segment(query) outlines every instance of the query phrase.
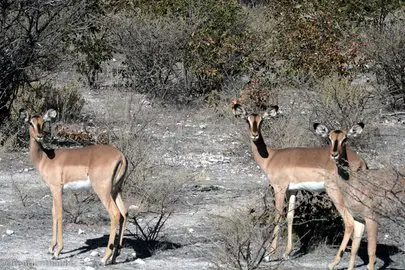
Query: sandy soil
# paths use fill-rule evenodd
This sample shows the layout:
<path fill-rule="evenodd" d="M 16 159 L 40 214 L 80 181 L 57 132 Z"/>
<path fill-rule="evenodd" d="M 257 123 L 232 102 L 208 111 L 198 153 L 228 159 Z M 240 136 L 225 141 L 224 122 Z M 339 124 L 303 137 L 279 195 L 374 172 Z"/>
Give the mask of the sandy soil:
<path fill-rule="evenodd" d="M 139 258 L 141 251 L 131 233 L 136 229 L 130 224 L 124 240 L 124 247 L 116 265 L 100 266 L 99 261 L 103 254 L 107 241 L 109 225 L 107 214 L 101 207 L 95 206 L 85 214 L 91 222 L 84 224 L 64 223 L 64 250 L 58 260 L 52 260 L 47 250 L 51 237 L 51 198 L 47 186 L 41 182 L 38 174 L 28 160 L 28 152 L 0 153 L 0 268 L 5 269 L 176 269 L 209 269 L 213 267 L 216 239 L 214 225 L 216 215 L 231 215 L 239 207 L 252 201 L 258 189 L 263 189 L 267 187 L 266 179 L 251 157 L 247 141 L 246 127 L 244 123 L 220 117 L 208 109 L 201 109 L 190 111 L 167 110 L 151 107 L 149 112 L 154 114 L 156 119 L 148 128 L 149 138 L 162 163 L 176 167 L 174 171 L 161 172 L 162 175 L 187 175 L 191 178 L 184 194 L 188 205 L 176 212 L 169 220 L 164 230 L 165 241 L 171 243 L 171 248 L 159 251 L 149 257 Z M 296 269 L 325 269 L 337 250 L 335 246 L 323 245 L 316 250 L 306 254 L 292 255 L 289 261 L 265 263 L 265 268 Z M 398 244 L 389 233 L 383 232 L 380 236 L 378 250 L 377 269 L 405 269 L 404 239 Z M 381 135 L 382 141 L 395 141 L 396 145 L 385 151 L 386 155 L 403 155 L 404 133 L 405 128 L 387 123 Z M 87 92 L 87 99 L 91 98 L 87 110 L 95 112 L 101 108 L 102 96 Z M 356 269 L 366 269 L 366 242 L 363 242 Z M 348 251 L 341 262 L 340 269 L 347 267 Z M 294 251 L 299 249 L 299 242 L 295 242 Z M 399 136 L 392 139 L 395 134 Z"/>

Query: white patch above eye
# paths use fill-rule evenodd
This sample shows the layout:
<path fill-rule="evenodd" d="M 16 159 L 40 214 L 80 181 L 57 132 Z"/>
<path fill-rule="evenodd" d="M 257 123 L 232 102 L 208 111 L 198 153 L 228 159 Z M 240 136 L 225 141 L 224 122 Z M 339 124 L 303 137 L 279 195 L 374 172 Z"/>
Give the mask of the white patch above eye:
<path fill-rule="evenodd" d="M 288 187 L 288 190 L 295 191 L 301 190 L 314 191 L 320 192 L 325 190 L 325 183 L 323 182 L 301 182 L 299 183 L 290 183 Z"/>
<path fill-rule="evenodd" d="M 63 185 L 63 189 L 79 190 L 80 189 L 90 189 L 91 187 L 91 183 L 90 178 L 88 178 L 84 180 L 77 180 L 69 182 Z"/>

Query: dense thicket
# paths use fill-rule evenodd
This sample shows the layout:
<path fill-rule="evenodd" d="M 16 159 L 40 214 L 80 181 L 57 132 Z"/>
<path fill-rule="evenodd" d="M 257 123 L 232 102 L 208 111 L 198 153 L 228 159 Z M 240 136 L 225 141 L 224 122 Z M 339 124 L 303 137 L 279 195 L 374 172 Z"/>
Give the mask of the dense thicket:
<path fill-rule="evenodd" d="M 116 54 L 122 55 L 124 59 L 120 74 L 130 88 L 170 102 L 187 103 L 201 97 L 212 97 L 211 93 L 219 93 L 230 81 L 241 80 L 248 81 L 257 80 L 260 84 L 271 87 L 292 82 L 313 81 L 332 74 L 349 77 L 364 70 L 365 66 L 379 75 L 379 83 L 386 84 L 397 100 L 403 98 L 403 84 L 404 68 L 398 67 L 403 59 L 404 21 L 397 17 L 403 15 L 403 4 L 401 0 L 379 1 L 327 1 L 311 0 L 289 1 L 186 0 L 94 0 L 46 1 L 6 0 L 0 2 L 0 119 L 8 119 L 12 113 L 12 104 L 19 91 L 30 91 L 29 83 L 41 81 L 47 73 L 60 71 L 63 63 L 73 64 L 90 86 L 97 87 L 97 76 L 102 70 L 102 65 Z M 396 35 L 394 41 L 386 35 Z M 380 52 L 387 48 L 390 54 Z"/>

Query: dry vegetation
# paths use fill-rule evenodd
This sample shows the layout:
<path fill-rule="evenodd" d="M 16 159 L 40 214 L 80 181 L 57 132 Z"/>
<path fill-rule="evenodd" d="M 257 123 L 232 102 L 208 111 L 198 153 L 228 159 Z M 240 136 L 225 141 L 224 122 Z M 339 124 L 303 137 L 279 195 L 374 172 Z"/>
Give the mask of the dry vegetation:
<path fill-rule="evenodd" d="M 350 146 L 380 166 L 375 147 L 379 139 L 378 123 L 382 112 L 401 114 L 405 106 L 405 30 L 402 1 L 390 1 L 382 7 L 382 1 L 368 1 L 368 5 L 353 1 L 261 1 L 174 0 L 146 1 L 41 1 L 6 1 L 1 5 L 0 32 L 0 138 L 2 152 L 26 149 L 28 134 L 18 121 L 18 110 L 25 108 L 38 113 L 52 107 L 58 111 L 59 121 L 53 126 L 51 143 L 64 146 L 103 143 L 112 143 L 127 155 L 130 166 L 124 188 L 126 201 L 132 206 L 131 221 L 136 229 L 130 232 L 133 238 L 142 242 L 151 254 L 160 247 L 156 242 L 164 242 L 163 232 L 173 214 L 184 208 L 183 196 L 193 175 L 163 163 L 159 158 L 167 149 L 154 150 L 155 142 L 149 132 L 156 119 L 149 107 L 185 109 L 193 107 L 208 108 L 220 118 L 231 119 L 230 105 L 233 100 L 243 104 L 253 112 L 260 112 L 272 104 L 278 104 L 282 111 L 277 119 L 265 124 L 262 129 L 271 146 L 277 148 L 325 144 L 312 136 L 312 122 L 321 122 L 335 128 L 347 128 L 360 121 L 371 123 L 365 136 L 353 141 Z M 271 208 L 265 199 L 257 198 L 255 212 L 249 214 L 249 207 L 239 209 L 232 215 L 215 218 L 218 234 L 215 265 L 219 268 L 256 269 L 262 266 L 266 247 L 271 240 Z M 303 193 L 299 194 L 294 230 L 304 253 L 323 243 L 337 241 L 336 232 L 342 229 L 340 219 L 326 195 Z M 86 215 L 98 203 L 93 194 L 69 193 L 64 208 L 68 223 L 92 223 Z M 94 96 L 109 91 L 101 108 L 95 108 L 91 115 L 83 113 L 86 91 L 91 91 Z M 20 184 L 14 182 L 13 191 L 23 207 L 30 210 L 31 196 Z M 54 82 L 51 75 L 73 70 L 79 74 L 79 80 L 64 78 L 64 82 Z M 403 221 L 404 211 L 394 214 L 397 221 Z M 238 141 L 245 137 L 244 131 L 238 131 Z M 171 159 L 176 160 L 178 152 L 171 151 Z M 79 127 L 71 129 L 66 127 L 67 122 Z"/>

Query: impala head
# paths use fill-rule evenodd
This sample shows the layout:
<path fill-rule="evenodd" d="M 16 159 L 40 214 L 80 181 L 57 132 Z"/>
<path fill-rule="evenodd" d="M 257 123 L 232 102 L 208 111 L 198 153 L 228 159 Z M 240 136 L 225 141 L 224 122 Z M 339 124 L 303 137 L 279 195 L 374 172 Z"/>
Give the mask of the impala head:
<path fill-rule="evenodd" d="M 317 134 L 324 138 L 328 137 L 331 145 L 331 150 L 330 154 L 332 159 L 336 161 L 341 157 L 342 157 L 345 150 L 346 142 L 347 142 L 347 138 L 351 138 L 356 137 L 362 133 L 364 127 L 364 123 L 359 123 L 353 126 L 348 132 L 341 130 L 333 130 L 329 132 L 328 128 L 324 125 L 315 122 L 314 127 L 316 134 Z"/>
<path fill-rule="evenodd" d="M 270 117 L 274 117 L 277 115 L 278 107 L 279 106 L 272 106 L 261 115 L 259 114 L 247 114 L 246 110 L 244 109 L 242 105 L 238 104 L 235 104 L 232 109 L 235 116 L 235 117 L 239 117 L 246 120 L 249 125 L 249 129 L 250 137 L 252 141 L 256 141 L 258 140 L 260 136 L 260 132 L 262 121 Z"/>
<path fill-rule="evenodd" d="M 30 132 L 30 136 L 39 142 L 43 140 L 44 134 L 43 128 L 45 122 L 49 122 L 50 121 L 56 117 L 57 113 L 55 110 L 51 109 L 47 110 L 42 116 L 38 115 L 30 116 L 28 112 L 25 110 L 20 110 L 20 116 L 21 120 L 22 120 L 30 125 L 29 132 Z"/>

